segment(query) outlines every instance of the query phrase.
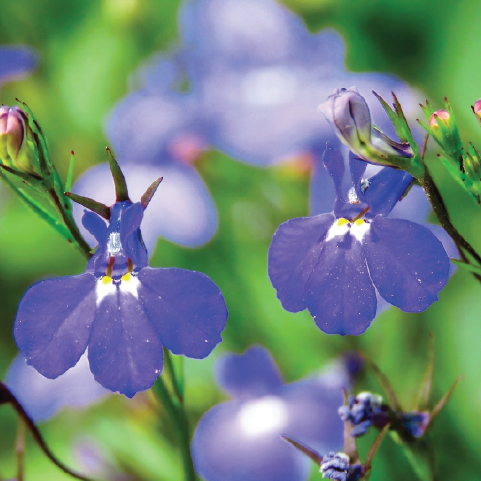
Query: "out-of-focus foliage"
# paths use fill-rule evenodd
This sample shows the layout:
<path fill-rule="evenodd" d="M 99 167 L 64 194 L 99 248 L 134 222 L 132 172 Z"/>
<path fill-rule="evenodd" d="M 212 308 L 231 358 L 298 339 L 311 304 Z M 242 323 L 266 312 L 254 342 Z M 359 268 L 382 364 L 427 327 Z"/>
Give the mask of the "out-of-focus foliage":
<path fill-rule="evenodd" d="M 226 399 L 213 382 L 212 367 L 217 357 L 226 350 L 241 352 L 254 343 L 268 347 L 288 383 L 320 370 L 326 363 L 347 349 L 361 349 L 385 370 L 406 408 L 422 374 L 429 332 L 434 332 L 436 361 L 434 396 L 438 399 L 460 373 L 465 378 L 429 433 L 440 465 L 441 479 L 478 480 L 481 470 L 480 451 L 481 378 L 479 341 L 481 334 L 479 286 L 469 273 L 459 270 L 440 294 L 440 300 L 423 314 L 405 314 L 393 308 L 381 314 L 363 336 L 343 338 L 321 334 L 307 313 L 290 314 L 282 309 L 267 276 L 267 250 L 276 227 L 287 219 L 308 215 L 308 177 L 281 167 L 261 169 L 236 162 L 217 152 L 208 152 L 197 166 L 219 209 L 218 237 L 201 249 L 186 250 L 161 239 L 152 258 L 151 266 L 173 266 L 206 272 L 223 290 L 230 314 L 222 345 L 205 361 L 186 360 L 186 400 L 193 427 L 205 410 Z M 169 47 L 176 39 L 178 1 L 136 0 L 0 0 L 0 44 L 27 44 L 39 49 L 40 65 L 30 78 L 2 87 L 0 102 L 13 106 L 15 96 L 28 103 L 42 123 L 56 167 L 65 177 L 71 149 L 76 150 L 76 175 L 104 159 L 105 136 L 103 127 L 106 115 L 131 86 L 130 74 L 155 52 Z M 481 33 L 478 27 L 481 5 L 474 0 L 464 2 L 416 0 L 285 0 L 290 7 L 301 15 L 313 32 L 328 26 L 340 31 L 347 43 L 347 63 L 350 70 L 393 72 L 424 92 L 439 109 L 446 95 L 455 109 L 463 138 L 481 146 L 479 127 L 469 108 L 481 95 L 481 64 L 477 61 L 481 47 Z M 112 395 L 82 411 L 66 410 L 40 428 L 58 456 L 78 469 L 85 469 L 107 480 L 106 472 L 136 473 L 131 479 L 178 481 L 181 477 L 175 434 L 166 415 L 158 419 L 155 399 L 147 392 L 131 400 Z M 78 274 L 86 267 L 81 255 L 1 186 L 0 193 L 0 287 L 2 307 L 0 318 L 0 376 L 2 380 L 17 352 L 11 333 L 17 305 L 26 288 L 41 277 Z M 478 249 L 481 245 L 481 223 L 471 221 L 479 213 L 459 188 L 443 178 L 434 155 L 427 160 L 450 194 L 447 206 L 462 219 L 458 227 Z M 375 458 L 371 481 L 412 479 L 413 475 L 404 455 L 387 438 Z M 13 477 L 15 468 L 14 444 L 17 422 L 13 409 L 0 407 L 0 474 Z M 51 465 L 28 439 L 26 458 L 27 479 L 66 480 L 66 476 Z M 359 387 L 380 393 L 381 389 L 371 374 L 359 380 Z M 320 479 L 313 466 L 312 480 Z"/>

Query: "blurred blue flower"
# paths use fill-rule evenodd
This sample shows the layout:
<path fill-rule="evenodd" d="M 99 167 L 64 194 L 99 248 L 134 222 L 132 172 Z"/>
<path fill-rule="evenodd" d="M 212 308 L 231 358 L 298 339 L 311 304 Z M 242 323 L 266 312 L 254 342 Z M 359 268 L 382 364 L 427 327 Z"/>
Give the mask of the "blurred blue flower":
<path fill-rule="evenodd" d="M 417 104 L 408 86 L 397 78 L 388 75 L 351 73 L 346 71 L 344 63 L 344 43 L 337 32 L 327 31 L 311 34 L 301 20 L 274 0 L 200 0 L 185 2 L 180 18 L 182 35 L 185 45 L 185 60 L 191 84 L 202 105 L 202 114 L 210 121 L 207 143 L 231 155 L 241 161 L 258 165 L 268 165 L 315 150 L 329 140 L 337 142 L 332 131 L 319 115 L 316 108 L 322 99 L 328 96 L 338 85 L 355 84 L 363 91 L 369 91 L 373 88 L 387 94 L 393 89 L 406 99 L 406 109 Z M 382 112 L 380 104 L 375 110 L 374 116 Z"/>
<path fill-rule="evenodd" d="M 219 384 L 234 399 L 214 407 L 202 417 L 194 434 L 192 449 L 195 466 L 199 474 L 208 481 L 298 481 L 306 479 L 309 471 L 309 461 L 279 437 L 282 433 L 310 444 L 321 453 L 340 448 L 343 441 L 343 424 L 336 415 L 338 404 L 342 399 L 341 388 L 348 384 L 346 372 L 338 369 L 334 384 L 332 373 L 287 384 L 283 382 L 269 353 L 262 347 L 251 347 L 243 355 L 226 355 L 218 365 L 217 374 Z"/>
<path fill-rule="evenodd" d="M 346 195 L 343 183 L 344 162 L 340 152 L 328 145 L 323 157 L 324 163 L 333 181 L 336 194 L 333 213 L 292 219 L 282 224 L 274 235 L 268 254 L 268 271 L 271 281 L 284 308 L 292 313 L 308 309 L 320 329 L 328 334 L 355 335 L 363 333 L 370 325 L 376 314 L 376 289 L 386 301 L 406 312 L 421 312 L 438 299 L 437 295 L 446 283 L 449 275 L 450 261 L 440 241 L 426 228 L 410 221 L 386 217 L 411 184 L 412 177 L 405 172 L 386 167 L 369 179 L 363 179 L 367 163 L 351 156 L 350 161 L 352 184 Z"/>
<path fill-rule="evenodd" d="M 19 46 L 0 46 L 0 85 L 7 82 L 21 78 L 32 70 L 37 65 L 38 57 L 35 51 L 29 47 Z"/>
<path fill-rule="evenodd" d="M 220 335 L 226 324 L 227 311 L 222 294 L 212 280 L 202 273 L 174 268 L 149 268 L 146 248 L 142 241 L 140 228 L 145 204 L 124 201 L 115 203 L 109 210 L 110 218 L 108 227 L 99 215 L 86 211 L 82 222 L 98 242 L 97 250 L 88 263 L 84 274 L 42 281 L 29 288 L 20 302 L 14 326 L 14 334 L 17 344 L 30 365 L 46 377 L 54 379 L 76 365 L 87 346 L 90 368 L 97 381 L 105 387 L 131 397 L 138 391 L 150 388 L 163 369 L 163 345 L 174 353 L 196 358 L 205 358 L 222 339 Z"/>
<path fill-rule="evenodd" d="M 7 371 L 5 382 L 11 391 L 31 418 L 36 422 L 44 421 L 54 416 L 61 410 L 67 407 L 80 407 L 90 404 L 110 392 L 95 381 L 88 364 L 87 353 L 84 353 L 74 367 L 55 379 L 49 379 L 41 375 L 32 367 L 27 365 L 25 358 L 20 353 L 14 360 Z"/>

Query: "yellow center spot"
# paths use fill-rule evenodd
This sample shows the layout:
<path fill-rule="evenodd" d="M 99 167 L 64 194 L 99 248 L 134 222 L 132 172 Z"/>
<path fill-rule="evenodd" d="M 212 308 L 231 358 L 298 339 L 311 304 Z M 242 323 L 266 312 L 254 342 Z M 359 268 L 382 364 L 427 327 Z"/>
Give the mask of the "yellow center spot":
<path fill-rule="evenodd" d="M 337 224 L 338 226 L 342 226 L 348 224 L 349 222 L 349 220 L 345 218 L 340 218 L 339 220 L 338 218 Z"/>
<path fill-rule="evenodd" d="M 355 225 L 359 226 L 365 223 L 365 220 L 363 219 L 359 219 L 355 221 Z"/>
<path fill-rule="evenodd" d="M 129 272 L 127 273 L 121 277 L 121 280 L 124 281 L 129 281 L 131 278 L 131 273 Z"/>
<path fill-rule="evenodd" d="M 105 285 L 110 284 L 108 283 L 112 283 L 112 278 L 108 276 L 104 276 L 102 279 L 102 283 Z"/>

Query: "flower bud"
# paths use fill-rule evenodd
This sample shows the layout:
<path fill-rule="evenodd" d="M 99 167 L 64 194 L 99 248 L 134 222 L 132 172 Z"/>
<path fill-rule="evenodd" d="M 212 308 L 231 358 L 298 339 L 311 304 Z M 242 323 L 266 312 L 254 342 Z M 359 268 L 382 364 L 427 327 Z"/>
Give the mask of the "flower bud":
<path fill-rule="evenodd" d="M 336 89 L 334 93 L 328 97 L 327 101 L 320 105 L 319 109 L 330 123 L 340 140 L 349 147 L 352 152 L 363 159 L 374 164 L 393 166 L 399 166 L 399 160 L 404 162 L 413 156 L 411 148 L 408 144 L 400 144 L 393 141 L 373 127 L 370 111 L 365 100 L 359 93 L 355 87 Z"/>
<path fill-rule="evenodd" d="M 451 110 L 442 109 L 433 112 L 429 118 L 430 133 L 436 141 L 443 149 L 447 154 L 458 158 L 461 154 L 462 146 L 454 116 Z"/>
<path fill-rule="evenodd" d="M 448 111 L 444 109 L 442 109 L 437 111 L 432 114 L 429 120 L 429 124 L 432 129 L 439 128 L 438 120 L 442 121 L 444 125 L 448 126 L 448 122 L 450 117 L 450 115 Z"/>
<path fill-rule="evenodd" d="M 0 110 L 0 162 L 7 166 L 12 167 L 27 173 L 35 173 L 33 160 L 34 158 L 32 150 L 29 144 L 31 133 L 25 112 L 18 107 L 9 107 L 1 105 Z"/>

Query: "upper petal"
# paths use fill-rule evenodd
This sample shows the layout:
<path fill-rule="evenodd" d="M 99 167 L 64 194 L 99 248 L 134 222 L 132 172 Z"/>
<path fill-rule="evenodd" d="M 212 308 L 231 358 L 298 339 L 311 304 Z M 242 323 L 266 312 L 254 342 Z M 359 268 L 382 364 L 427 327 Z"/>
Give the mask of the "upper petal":
<path fill-rule="evenodd" d="M 376 314 L 376 300 L 375 291 L 368 273 L 365 259 L 362 250 L 362 244 L 348 233 L 343 236 L 337 236 L 330 240 L 325 242 L 319 256 L 319 260 L 308 280 L 306 287 L 306 305 L 319 328 L 328 334 L 355 335 L 361 334 L 368 328 Z"/>
<path fill-rule="evenodd" d="M 139 298 L 152 324 L 155 328 L 164 346 L 175 354 L 181 354 L 195 358 L 203 358 L 210 354 L 217 344 L 222 341 L 221 333 L 225 327 L 228 313 L 222 293 L 214 282 L 203 273 L 175 268 L 144 268 L 139 273 L 138 278 L 141 284 L 139 291 Z"/>
<path fill-rule="evenodd" d="M 98 382 L 112 391 L 117 391 L 131 398 L 137 392 L 151 387 L 163 369 L 163 351 L 159 337 L 153 326 L 138 297 L 138 281 L 134 276 L 127 281 L 123 280 L 118 284 L 111 284 L 111 291 L 97 300 L 98 305 L 92 330 L 88 353 L 91 370 Z M 128 283 L 133 283 L 128 288 Z"/>
<path fill-rule="evenodd" d="M 240 355 L 233 354 L 227 355 L 220 359 L 216 367 L 216 376 L 221 387 L 231 395 L 238 397 L 246 398 L 260 396 L 275 392 L 282 384 L 280 374 L 275 363 L 267 349 L 259 346 L 253 346 L 244 353 Z"/>
<path fill-rule="evenodd" d="M 277 296 L 285 309 L 291 312 L 297 312 L 306 309 L 305 286 L 310 274 L 318 263 L 321 247 L 320 243 L 335 220 L 333 214 L 324 214 L 316 216 L 291 219 L 280 225 L 273 237 L 268 253 L 268 274 L 273 286 L 277 291 Z"/>
<path fill-rule="evenodd" d="M 34 366 L 44 377 L 55 378 L 76 364 L 86 348 L 90 334 L 90 328 L 94 317 L 95 307 L 95 277 L 89 273 L 76 276 L 64 277 L 42 281 L 29 288 L 20 302 L 14 326 L 14 337 L 19 348 L 25 356 L 28 364 Z"/>
<path fill-rule="evenodd" d="M 447 255 L 441 243 L 426 227 L 404 220 L 376 217 L 371 224 L 371 234 L 365 238 L 364 249 L 371 277 L 375 285 L 382 297 L 392 304 L 407 312 L 419 312 L 424 310 L 437 300 L 437 296 L 448 280 L 450 263 Z"/>

